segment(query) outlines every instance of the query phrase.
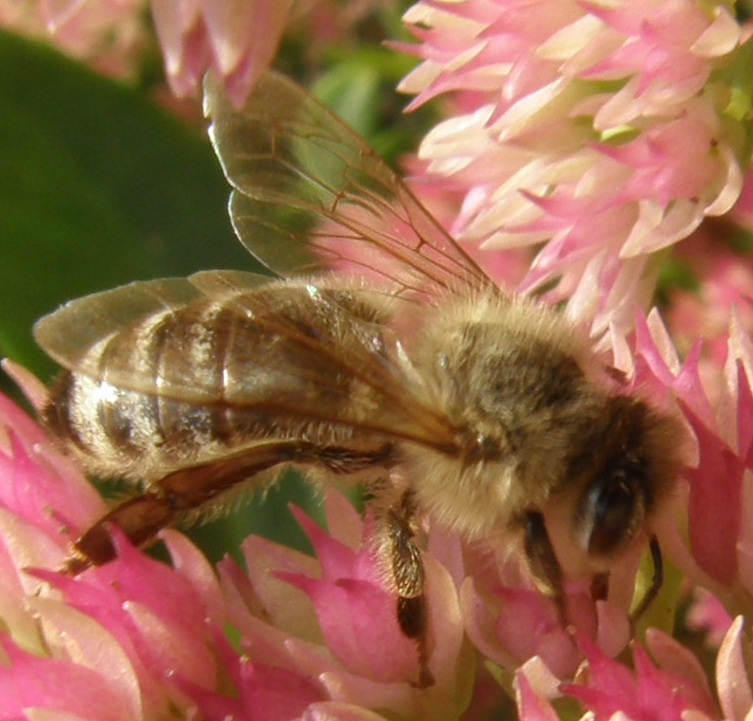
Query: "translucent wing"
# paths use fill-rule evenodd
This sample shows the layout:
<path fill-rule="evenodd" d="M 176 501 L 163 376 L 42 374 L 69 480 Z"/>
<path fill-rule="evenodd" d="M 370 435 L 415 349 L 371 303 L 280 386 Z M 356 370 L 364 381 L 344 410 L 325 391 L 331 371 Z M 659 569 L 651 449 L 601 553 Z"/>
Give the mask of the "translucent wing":
<path fill-rule="evenodd" d="M 250 273 L 209 271 L 187 278 L 135 283 L 73 301 L 36 323 L 34 336 L 47 353 L 67 369 L 121 389 L 192 404 L 226 407 L 267 424 L 293 420 L 304 423 L 319 421 L 381 433 L 436 447 L 452 448 L 457 434 L 441 411 L 428 405 L 400 346 L 368 292 L 317 287 L 307 283 L 275 283 Z"/>
<path fill-rule="evenodd" d="M 384 281 L 399 295 L 417 295 L 434 299 L 447 293 L 492 287 L 491 281 L 434 219 L 390 169 L 361 138 L 302 88 L 272 72 L 261 79 L 243 109 L 235 110 L 220 84 L 208 76 L 205 86 L 205 113 L 210 120 L 210 137 L 233 191 L 229 209 L 237 235 L 252 254 L 274 271 L 283 275 L 335 270 Z"/>

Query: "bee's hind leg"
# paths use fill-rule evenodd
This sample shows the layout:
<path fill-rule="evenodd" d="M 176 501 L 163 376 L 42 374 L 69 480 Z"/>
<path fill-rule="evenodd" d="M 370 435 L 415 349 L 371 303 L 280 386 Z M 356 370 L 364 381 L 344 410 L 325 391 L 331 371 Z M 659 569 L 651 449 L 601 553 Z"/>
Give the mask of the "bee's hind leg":
<path fill-rule="evenodd" d="M 148 546 L 162 529 L 178 521 L 188 513 L 214 500 L 224 492 L 245 481 L 251 479 L 281 463 L 294 461 L 308 453 L 308 444 L 287 441 L 269 443 L 238 454 L 232 455 L 204 464 L 180 469 L 152 483 L 147 491 L 120 503 L 98 520 L 81 535 L 73 545 L 73 554 L 66 563 L 65 571 L 74 576 L 90 567 L 102 565 L 114 560 L 117 554 L 110 530 L 111 526 L 117 526 L 130 542 L 139 547 Z"/>
<path fill-rule="evenodd" d="M 114 560 L 117 554 L 115 546 L 110 530 L 111 525 L 117 526 L 133 544 L 139 546 L 147 544 L 161 529 L 169 525 L 176 515 L 176 511 L 171 508 L 168 500 L 156 493 L 149 492 L 123 502 L 99 519 L 78 538 L 73 545 L 73 552 L 65 563 L 65 572 L 75 576 L 92 566 L 99 566 Z"/>
<path fill-rule="evenodd" d="M 152 543 L 159 531 L 204 506 L 212 503 L 228 491 L 242 483 L 258 481 L 267 471 L 283 464 L 303 465 L 322 465 L 335 473 L 345 473 L 377 465 L 385 465 L 393 461 L 393 449 L 389 444 L 369 451 L 360 452 L 334 446 L 321 446 L 302 440 L 293 439 L 280 441 L 271 441 L 201 464 L 179 469 L 149 484 L 149 488 L 142 494 L 122 502 L 97 521 L 74 543 L 73 554 L 66 564 L 65 571 L 75 576 L 91 566 L 102 565 L 111 561 L 117 556 L 110 530 L 110 526 L 117 526 L 134 545 L 141 547 Z"/>

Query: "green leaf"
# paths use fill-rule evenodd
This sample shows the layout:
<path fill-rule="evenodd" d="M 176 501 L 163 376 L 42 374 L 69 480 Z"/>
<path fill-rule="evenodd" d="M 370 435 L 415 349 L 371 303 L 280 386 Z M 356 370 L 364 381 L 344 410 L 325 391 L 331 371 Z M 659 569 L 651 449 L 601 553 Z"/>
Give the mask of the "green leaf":
<path fill-rule="evenodd" d="M 211 267 L 259 269 L 233 236 L 226 210 L 228 189 L 201 126 L 191 129 L 161 109 L 141 93 L 101 77 L 47 47 L 0 32 L 0 324 L 0 351 L 46 377 L 53 367 L 34 346 L 30 331 L 34 320 L 66 300 L 137 279 L 186 274 Z"/>

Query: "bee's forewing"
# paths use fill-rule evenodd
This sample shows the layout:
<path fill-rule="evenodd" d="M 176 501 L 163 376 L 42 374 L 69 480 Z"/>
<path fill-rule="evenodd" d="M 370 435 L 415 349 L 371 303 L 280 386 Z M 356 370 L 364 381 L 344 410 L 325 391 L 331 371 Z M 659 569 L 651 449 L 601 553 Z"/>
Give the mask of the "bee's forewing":
<path fill-rule="evenodd" d="M 170 278 L 144 282 L 136 282 L 113 289 L 89 295 L 69 302 L 37 321 L 34 327 L 34 337 L 41 348 L 63 367 L 97 377 L 102 369 L 93 365 L 99 358 L 91 353 L 92 348 L 128 327 L 156 314 L 183 307 L 200 297 L 201 292 L 184 278 Z"/>
<path fill-rule="evenodd" d="M 208 76 L 205 86 L 205 113 L 211 121 L 209 134 L 227 177 L 234 189 L 230 203 L 231 218 L 239 238 L 252 254 L 281 276 L 330 270 L 358 275 L 387 284 L 398 295 L 418 294 L 431 300 L 449 292 L 465 292 L 490 286 L 491 282 L 459 245 L 448 235 L 393 172 L 360 137 L 310 94 L 283 77 L 271 72 L 262 78 L 241 110 L 235 109 L 219 83 Z"/>
<path fill-rule="evenodd" d="M 63 367 L 118 389 L 188 404 L 203 404 L 230 414 L 242 425 L 327 423 L 431 444 L 452 445 L 456 434 L 442 412 L 421 396 L 393 331 L 358 310 L 368 307 L 369 291 L 352 291 L 345 302 L 336 292 L 307 283 L 269 284 L 268 279 L 250 273 L 207 271 L 188 278 L 139 282 L 72 301 L 36 324 L 35 336 L 40 345 Z"/>

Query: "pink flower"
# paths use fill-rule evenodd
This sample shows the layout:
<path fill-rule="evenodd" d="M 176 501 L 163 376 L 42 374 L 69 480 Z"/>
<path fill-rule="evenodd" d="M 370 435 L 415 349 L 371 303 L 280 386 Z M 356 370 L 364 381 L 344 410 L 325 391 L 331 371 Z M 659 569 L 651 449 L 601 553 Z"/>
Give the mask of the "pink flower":
<path fill-rule="evenodd" d="M 181 2 L 170 0 L 152 0 L 152 11 L 157 33 L 164 54 L 166 73 L 174 93 L 179 96 L 200 94 L 201 81 L 206 71 L 211 68 L 225 83 L 232 99 L 238 106 L 242 105 L 252 86 L 270 64 L 275 53 L 292 4 L 292 0 L 188 0 Z"/>
<path fill-rule="evenodd" d="M 161 534 L 173 560 L 171 566 L 148 558 L 115 532 L 118 559 L 73 578 L 58 571 L 66 560 L 69 542 L 103 511 L 101 501 L 77 470 L 51 448 L 41 431 L 6 399 L 0 398 L 2 451 L 0 455 L 0 617 L 6 630 L 0 641 L 6 664 L 0 666 L 0 694 L 12 719 L 37 710 L 55 718 L 122 720 L 159 717 L 169 712 L 181 718 L 281 721 L 292 717 L 374 721 L 384 717 L 458 720 L 467 708 L 488 710 L 496 701 L 486 669 L 495 669 L 499 678 L 515 673 L 521 719 L 555 719 L 551 701 L 565 691 L 601 719 L 619 711 L 630 719 L 720 718 L 697 659 L 669 637 L 653 630 L 646 634 L 647 651 L 636 645 L 633 670 L 615 660 L 631 637 L 626 612 L 631 600 L 638 557 L 623 560 L 610 578 L 610 602 L 594 602 L 584 584 L 570 584 L 566 604 L 571 630 L 563 630 L 556 606 L 534 589 L 524 565 L 507 547 L 466 543 L 452 534 L 431 531 L 425 556 L 429 619 L 426 645 L 404 637 L 397 624 L 395 593 L 386 581 L 375 547 L 370 518 L 362 519 L 342 496 L 332 493 L 326 499 L 328 533 L 296 510 L 296 516 L 311 540 L 315 558 L 256 537 L 248 539 L 243 548 L 246 570 L 229 558 L 214 571 L 190 542 L 173 530 Z M 693 357 L 680 366 L 654 318 L 639 325 L 630 354 L 636 383 L 657 400 L 675 393 L 698 441 L 697 461 L 689 471 L 687 526 L 690 545 L 684 545 L 673 527 L 660 533 L 668 557 L 731 604 L 744 608 L 751 588 L 749 535 L 739 519 L 746 506 L 734 486 L 741 483 L 737 473 L 717 473 L 717 455 L 744 467 L 751 436 L 747 369 L 753 357 L 744 339 L 732 335 L 730 369 L 737 368 L 733 412 L 715 414 L 701 393 Z M 742 719 L 753 703 L 745 672 L 740 624 L 733 624 L 721 645 L 717 667 L 718 698 L 727 716 Z M 728 514 L 712 528 L 706 521 L 709 511 Z M 24 382 L 33 398 L 42 392 Z M 420 685 L 429 674 L 435 683 Z"/>
<path fill-rule="evenodd" d="M 749 334 L 753 329 L 753 260 L 745 254 L 736 252 L 708 233 L 704 233 L 702 228 L 691 236 L 678 251 L 676 260 L 695 276 L 696 287 L 691 289 L 673 289 L 669 294 L 665 318 L 675 343 L 682 354 L 687 354 L 699 338 L 703 339 L 703 352 L 699 360 L 701 374 L 713 402 L 721 390 L 718 386 L 720 378 L 719 371 L 724 365 L 728 350 L 730 317 L 734 313 L 743 330 Z"/>
<path fill-rule="evenodd" d="M 421 713 L 433 718 L 455 718 L 462 710 L 459 699 L 466 698 L 473 675 L 473 665 L 463 667 L 463 627 L 454 585 L 445 567 L 429 557 L 426 564 L 430 638 L 428 669 L 435 683 L 427 688 L 416 688 L 421 676 L 418 645 L 403 635 L 397 625 L 395 592 L 386 587 L 380 562 L 374 554 L 369 528 L 343 497 L 329 493 L 326 504 L 329 535 L 299 512 L 295 514 L 313 544 L 316 560 L 257 537 L 250 538 L 243 546 L 248 575 L 231 560 L 222 561 L 219 568 L 233 626 L 241 633 L 243 651 L 251 658 L 261 659 L 286 673 L 306 690 L 300 702 L 329 699 L 367 708 L 378 708 L 405 718 Z"/>
<path fill-rule="evenodd" d="M 732 614 L 753 611 L 753 538 L 748 524 L 750 496 L 747 490 L 753 467 L 753 402 L 753 345 L 733 314 L 728 342 L 727 357 L 715 390 L 716 402 L 712 403 L 702 383 L 699 366 L 701 344 L 697 343 L 681 364 L 665 328 L 654 313 L 646 320 L 639 320 L 635 337 L 634 351 L 618 348 L 614 355 L 624 360 L 630 357 L 636 384 L 652 388 L 654 393 L 675 399 L 693 438 L 693 448 L 688 449 L 688 468 L 675 500 L 677 518 L 667 522 L 661 532 L 663 546 L 677 565 L 694 580 L 714 592 Z"/>
<path fill-rule="evenodd" d="M 139 69 L 139 63 L 151 41 L 145 17 L 150 5 L 154 25 L 163 54 L 166 74 L 173 92 L 179 97 L 200 95 L 203 76 L 210 69 L 223 79 L 234 101 L 241 105 L 258 77 L 269 67 L 275 53 L 294 0 L 150 0 L 36 0 L 28 3 L 3 3 L 0 7 L 0 25 L 37 37 L 51 37 L 56 45 L 69 54 L 111 75 L 132 77 Z"/>
<path fill-rule="evenodd" d="M 708 688 L 702 668 L 690 654 L 669 637 L 655 631 L 648 637 L 649 647 L 658 664 L 652 662 L 646 651 L 638 645 L 633 648 L 634 667 L 632 671 L 604 654 L 587 641 L 581 641 L 588 661 L 585 684 L 566 684 L 562 691 L 582 702 L 593 714 L 594 721 L 609 721 L 618 712 L 631 721 L 685 721 L 689 712 L 697 712 L 699 718 L 718 718 L 715 704 Z"/>
<path fill-rule="evenodd" d="M 749 717 L 753 695 L 744 658 L 745 648 L 742 618 L 737 618 L 726 635 L 718 656 L 716 670 L 716 689 L 719 707 L 715 701 L 702 666 L 690 652 L 664 633 L 657 631 L 648 632 L 645 649 L 634 645 L 632 669 L 604 654 L 589 641 L 580 639 L 587 661 L 582 668 L 577 681 L 553 688 L 550 680 L 534 665 L 529 664 L 518 671 L 515 677 L 516 696 L 520 717 L 526 721 L 555 721 L 559 718 L 551 701 L 563 694 L 578 699 L 588 711 L 581 720 L 606 721 L 617 718 L 627 721 L 716 721 L 720 720 L 741 721 Z"/>
<path fill-rule="evenodd" d="M 222 625 L 222 604 L 209 565 L 184 538 L 171 530 L 164 536 L 177 570 L 148 558 L 118 538 L 119 560 L 105 567 L 92 569 L 74 579 L 54 570 L 62 567 L 69 552 L 69 542 L 104 511 L 103 502 L 81 474 L 52 448 L 41 431 L 12 403 L 0 395 L 0 585 L 3 589 L 0 611 L 4 631 L 1 642 L 8 663 L 0 667 L 0 694 L 3 718 L 21 718 L 36 708 L 85 720 L 146 718 L 161 714 L 169 707 L 186 709 L 188 701 L 177 686 L 176 678 L 210 686 L 218 682 L 218 668 L 213 651 L 211 627 Z"/>
<path fill-rule="evenodd" d="M 566 601 L 569 629 L 564 628 L 554 601 L 534 589 L 527 570 L 519 557 L 510 555 L 508 548 L 493 549 L 467 549 L 463 554 L 462 584 L 460 590 L 460 602 L 467 634 L 482 656 L 507 669 L 514 669 L 536 656 L 550 676 L 562 679 L 571 678 L 584 658 L 572 634 L 573 629 L 597 643 L 611 655 L 616 655 L 625 647 L 630 637 L 630 625 L 626 611 L 630 604 L 636 571 L 635 558 L 624 564 L 625 574 L 615 573 L 610 580 L 610 602 L 593 602 L 587 583 L 573 583 L 569 585 Z"/>
<path fill-rule="evenodd" d="M 465 188 L 465 205 L 453 229 L 459 239 L 479 243 L 486 249 L 544 244 L 520 288 L 530 290 L 560 280 L 549 296 L 552 301 L 567 300 L 570 315 L 594 321 L 594 332 L 630 328 L 635 303 L 647 304 L 656 278 L 652 255 L 686 237 L 707 216 L 728 212 L 741 190 L 743 148 L 748 131 L 728 101 L 734 84 L 732 67 L 747 62 L 740 46 L 741 31 L 725 3 L 708 5 L 689 0 L 627 0 L 609 4 L 553 0 L 426 0 L 413 6 L 404 18 L 421 44 L 402 47 L 423 61 L 402 83 L 401 89 L 417 95 L 413 107 L 443 93 L 452 93 L 456 114 L 436 126 L 425 138 L 419 155 L 429 162 L 429 172 Z"/>
<path fill-rule="evenodd" d="M 751 683 L 748 662 L 749 641 L 747 637 L 746 624 L 746 619 L 740 616 L 734 620 L 722 643 L 717 659 L 717 688 L 719 699 L 725 718 L 731 721 L 744 721 L 750 717 L 750 712 L 753 707 L 753 690 Z"/>

